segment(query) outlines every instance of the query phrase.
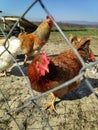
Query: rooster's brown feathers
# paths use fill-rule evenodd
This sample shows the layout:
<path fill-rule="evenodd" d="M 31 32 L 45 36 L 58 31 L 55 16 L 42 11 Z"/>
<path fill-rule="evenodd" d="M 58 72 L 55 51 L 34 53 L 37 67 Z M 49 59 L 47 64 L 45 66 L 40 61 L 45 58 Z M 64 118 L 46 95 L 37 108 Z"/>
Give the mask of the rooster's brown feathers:
<path fill-rule="evenodd" d="M 24 55 L 25 53 L 26 57 L 24 61 L 24 63 L 26 63 L 27 57 L 27 56 L 31 56 L 39 53 L 39 52 L 42 47 L 48 40 L 50 35 L 51 29 L 53 25 L 53 23 L 50 17 L 48 15 L 46 19 L 46 20 L 41 23 L 36 30 L 32 33 L 27 34 L 25 33 L 19 35 L 19 38 L 21 42 L 21 48 Z"/>

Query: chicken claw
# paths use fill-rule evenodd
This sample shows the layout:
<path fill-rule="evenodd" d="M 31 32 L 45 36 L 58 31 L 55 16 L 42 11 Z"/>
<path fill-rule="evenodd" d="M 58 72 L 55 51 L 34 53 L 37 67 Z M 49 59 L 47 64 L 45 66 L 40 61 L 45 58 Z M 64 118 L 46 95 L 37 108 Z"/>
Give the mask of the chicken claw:
<path fill-rule="evenodd" d="M 7 75 L 6 71 L 2 72 L 4 73 L 0 73 L 0 77 L 6 77 Z"/>
<path fill-rule="evenodd" d="M 57 112 L 55 106 L 56 97 L 55 96 L 53 93 L 49 94 L 49 95 L 52 99 L 52 101 L 47 103 L 47 105 L 46 110 L 50 108 L 50 107 L 56 112 Z"/>

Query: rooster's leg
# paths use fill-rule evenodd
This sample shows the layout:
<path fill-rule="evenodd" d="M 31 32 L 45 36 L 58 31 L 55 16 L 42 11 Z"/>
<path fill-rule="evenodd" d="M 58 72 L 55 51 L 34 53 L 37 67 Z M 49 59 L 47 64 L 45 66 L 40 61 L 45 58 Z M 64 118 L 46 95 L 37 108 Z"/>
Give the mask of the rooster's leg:
<path fill-rule="evenodd" d="M 24 65 L 26 65 L 27 60 L 28 56 L 26 54 L 24 60 Z"/>
<path fill-rule="evenodd" d="M 8 75 L 7 74 L 5 70 L 3 73 L 0 73 L 0 77 L 4 77 Z"/>
<path fill-rule="evenodd" d="M 54 94 L 52 92 L 49 96 L 53 99 L 52 100 L 51 102 L 48 102 L 46 109 L 50 108 L 50 107 L 56 112 L 55 104 L 56 98 Z"/>

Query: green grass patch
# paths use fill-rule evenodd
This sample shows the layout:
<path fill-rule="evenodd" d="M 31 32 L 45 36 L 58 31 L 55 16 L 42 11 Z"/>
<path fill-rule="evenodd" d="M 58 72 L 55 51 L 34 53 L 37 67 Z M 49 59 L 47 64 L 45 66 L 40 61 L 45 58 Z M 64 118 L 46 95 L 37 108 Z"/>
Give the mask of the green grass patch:
<path fill-rule="evenodd" d="M 79 37 L 97 37 L 98 39 L 98 28 L 83 28 L 74 27 L 70 28 L 66 28 L 62 29 L 62 30 L 66 36 L 67 36 L 71 35 L 69 34 L 76 35 Z M 55 36 L 56 35 L 62 35 L 56 30 L 55 32 L 55 30 L 51 33 Z"/>

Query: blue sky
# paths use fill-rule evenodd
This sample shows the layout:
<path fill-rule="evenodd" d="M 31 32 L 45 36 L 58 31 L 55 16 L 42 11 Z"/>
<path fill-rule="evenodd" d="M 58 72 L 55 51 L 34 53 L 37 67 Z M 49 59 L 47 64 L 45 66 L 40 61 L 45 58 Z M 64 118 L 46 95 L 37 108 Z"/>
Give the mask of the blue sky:
<path fill-rule="evenodd" d="M 73 21 L 71 20 L 79 21 L 83 21 L 98 22 L 98 0 L 42 0 L 42 1 L 45 5 L 49 11 L 55 19 L 55 20 L 60 21 Z M 21 16 L 28 7 L 34 0 L 0 0 L 0 10 L 4 11 L 0 14 L 0 16 L 5 15 L 14 15 Z M 25 17 L 30 20 L 32 21 L 41 20 L 45 19 L 46 14 L 43 10 L 39 4 L 40 3 L 36 3 L 35 6 L 33 6 L 31 10 L 27 13 Z"/>

